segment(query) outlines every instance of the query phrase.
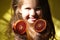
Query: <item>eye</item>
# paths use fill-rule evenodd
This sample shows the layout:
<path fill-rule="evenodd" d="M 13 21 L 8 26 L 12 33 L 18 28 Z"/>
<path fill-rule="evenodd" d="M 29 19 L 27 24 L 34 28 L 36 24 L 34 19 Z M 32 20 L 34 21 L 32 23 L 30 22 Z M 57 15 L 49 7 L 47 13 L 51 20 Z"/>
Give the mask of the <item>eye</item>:
<path fill-rule="evenodd" d="M 32 8 L 26 7 L 28 8 L 24 8 L 30 10 Z"/>

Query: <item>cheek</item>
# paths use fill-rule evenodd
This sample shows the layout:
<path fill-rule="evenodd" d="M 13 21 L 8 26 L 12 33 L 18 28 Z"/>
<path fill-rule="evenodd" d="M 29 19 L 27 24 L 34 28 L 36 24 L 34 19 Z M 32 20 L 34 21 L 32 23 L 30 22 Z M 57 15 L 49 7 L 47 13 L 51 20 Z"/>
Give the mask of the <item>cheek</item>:
<path fill-rule="evenodd" d="M 42 15 L 42 10 L 40 10 L 36 11 L 36 12 L 38 16 Z"/>
<path fill-rule="evenodd" d="M 26 19 L 29 14 L 28 15 L 28 11 L 23 11 L 22 14 L 23 19 Z"/>
<path fill-rule="evenodd" d="M 41 10 L 36 12 L 39 18 L 42 18 L 42 13 L 43 15 L 42 10 Z"/>
<path fill-rule="evenodd" d="M 22 18 L 25 19 L 26 19 L 27 15 L 23 14 L 22 13 Z"/>
<path fill-rule="evenodd" d="M 27 17 L 29 12 L 27 11 L 29 10 L 21 9 L 18 11 L 22 14 L 22 18 L 25 19 L 27 18 L 25 17 Z"/>

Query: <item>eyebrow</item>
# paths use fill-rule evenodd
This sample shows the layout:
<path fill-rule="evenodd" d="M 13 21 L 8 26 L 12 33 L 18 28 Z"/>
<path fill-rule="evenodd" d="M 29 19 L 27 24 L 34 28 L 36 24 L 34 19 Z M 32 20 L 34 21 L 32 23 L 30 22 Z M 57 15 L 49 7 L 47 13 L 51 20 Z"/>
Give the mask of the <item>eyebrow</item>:
<path fill-rule="evenodd" d="M 35 7 L 40 9 L 42 8 L 40 7 Z"/>

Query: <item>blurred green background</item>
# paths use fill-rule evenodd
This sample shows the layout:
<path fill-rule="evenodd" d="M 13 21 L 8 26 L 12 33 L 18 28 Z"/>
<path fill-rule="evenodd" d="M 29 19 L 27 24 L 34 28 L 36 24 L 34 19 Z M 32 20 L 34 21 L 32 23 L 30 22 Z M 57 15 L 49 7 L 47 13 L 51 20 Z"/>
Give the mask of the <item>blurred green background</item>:
<path fill-rule="evenodd" d="M 0 0 L 0 40 L 13 40 L 13 36 L 10 37 L 12 38 L 8 38 L 6 32 L 7 28 L 8 30 L 8 26 L 11 16 L 11 0 Z M 59 40 L 60 40 L 60 0 L 48 0 L 49 3 L 52 16 L 52 17 L 54 24 L 56 32 L 56 38 Z"/>

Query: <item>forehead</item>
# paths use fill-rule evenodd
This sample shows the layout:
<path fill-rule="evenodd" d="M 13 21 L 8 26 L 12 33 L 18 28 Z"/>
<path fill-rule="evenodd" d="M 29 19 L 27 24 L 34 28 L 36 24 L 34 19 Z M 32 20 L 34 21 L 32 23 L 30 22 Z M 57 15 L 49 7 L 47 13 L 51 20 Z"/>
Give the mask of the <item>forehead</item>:
<path fill-rule="evenodd" d="M 33 3 L 31 2 L 36 3 L 36 0 L 24 0 L 23 3 Z"/>
<path fill-rule="evenodd" d="M 37 0 L 23 0 L 23 5 L 27 5 L 36 6 L 40 5 L 40 3 L 39 5 Z"/>

